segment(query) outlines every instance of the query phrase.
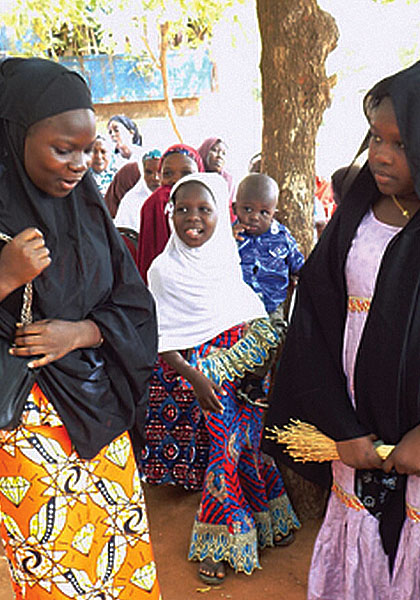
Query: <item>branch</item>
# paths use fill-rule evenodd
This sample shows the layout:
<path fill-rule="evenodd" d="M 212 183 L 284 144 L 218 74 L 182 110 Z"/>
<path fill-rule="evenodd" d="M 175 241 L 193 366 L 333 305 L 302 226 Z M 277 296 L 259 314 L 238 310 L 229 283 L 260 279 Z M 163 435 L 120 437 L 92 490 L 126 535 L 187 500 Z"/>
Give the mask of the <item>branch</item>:
<path fill-rule="evenodd" d="M 160 67 L 163 85 L 164 99 L 166 107 L 167 113 L 175 133 L 181 144 L 183 141 L 182 136 L 177 126 L 175 116 L 173 110 L 173 104 L 169 94 L 168 70 L 167 65 L 168 35 L 169 27 L 169 23 L 166 22 L 160 25 L 161 39 L 160 61 L 161 67 Z"/>
<path fill-rule="evenodd" d="M 153 51 L 149 43 L 148 38 L 147 25 L 145 22 L 143 25 L 143 35 L 139 35 L 144 44 L 156 68 L 157 67 L 160 71 L 162 67 L 160 62 Z"/>

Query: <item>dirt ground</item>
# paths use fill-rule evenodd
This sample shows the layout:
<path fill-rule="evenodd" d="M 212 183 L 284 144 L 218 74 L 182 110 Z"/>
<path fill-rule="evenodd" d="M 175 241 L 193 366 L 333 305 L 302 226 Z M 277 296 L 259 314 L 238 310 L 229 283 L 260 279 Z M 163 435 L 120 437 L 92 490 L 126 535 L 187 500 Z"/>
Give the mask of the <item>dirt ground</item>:
<path fill-rule="evenodd" d="M 186 560 L 194 516 L 200 500 L 200 493 L 191 494 L 175 487 L 153 487 L 145 486 L 151 532 L 163 600 L 217 600 L 221 599 L 238 600 L 305 600 L 307 575 L 314 541 L 321 522 L 319 519 L 307 521 L 297 533 L 295 542 L 290 547 L 266 549 L 261 553 L 261 570 L 256 571 L 250 576 L 243 574 L 236 575 L 229 569 L 224 583 L 216 587 L 208 587 L 197 577 L 197 564 Z"/>
<path fill-rule="evenodd" d="M 252 600 L 305 600 L 307 575 L 313 543 L 320 524 L 320 520 L 310 520 L 297 532 L 295 542 L 287 548 L 276 548 L 264 550 L 261 555 L 261 570 L 256 571 L 250 576 L 242 574 L 236 575 L 229 569 L 225 582 L 217 587 L 208 587 L 197 577 L 197 563 L 190 563 L 186 559 L 193 520 L 200 498 L 200 493 L 189 493 L 172 486 L 153 487 L 145 485 L 147 504 L 153 545 L 163 600 Z M 0 556 L 0 600 L 13 600 L 13 595 L 10 584 L 7 564 L 4 556 Z"/>

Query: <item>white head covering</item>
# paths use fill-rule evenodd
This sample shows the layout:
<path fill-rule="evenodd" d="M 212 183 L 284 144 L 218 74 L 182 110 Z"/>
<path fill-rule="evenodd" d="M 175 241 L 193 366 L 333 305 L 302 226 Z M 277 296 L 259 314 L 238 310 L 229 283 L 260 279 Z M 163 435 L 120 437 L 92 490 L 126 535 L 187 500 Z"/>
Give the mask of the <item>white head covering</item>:
<path fill-rule="evenodd" d="M 195 173 L 179 180 L 172 189 L 171 194 L 172 199 L 179 187 L 189 182 L 198 182 L 205 186 L 210 192 L 215 202 L 218 218 L 215 230 L 211 238 L 200 247 L 193 248 L 183 243 L 174 230 L 163 253 L 154 260 L 148 272 L 148 280 L 157 305 L 159 336 L 159 352 L 187 349 L 205 342 L 226 330 L 240 323 L 267 316 L 263 303 L 250 287 L 243 280 L 239 256 L 233 235 L 229 216 L 228 199 L 228 189 L 225 180 L 216 173 Z"/>

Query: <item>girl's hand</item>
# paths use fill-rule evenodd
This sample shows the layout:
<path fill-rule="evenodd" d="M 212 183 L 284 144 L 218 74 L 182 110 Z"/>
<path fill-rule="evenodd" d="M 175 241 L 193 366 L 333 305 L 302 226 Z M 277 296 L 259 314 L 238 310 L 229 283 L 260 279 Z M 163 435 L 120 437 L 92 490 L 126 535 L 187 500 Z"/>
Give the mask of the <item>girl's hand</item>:
<path fill-rule="evenodd" d="M 50 265 L 51 259 L 42 234 L 37 228 L 28 228 L 17 235 L 8 243 L 2 249 L 0 255 L 0 278 L 2 290 L 2 299 L 14 290 L 31 281 Z"/>
<path fill-rule="evenodd" d="M 204 413 L 205 412 L 213 412 L 222 414 L 224 409 L 222 404 L 216 394 L 225 395 L 225 391 L 219 386 L 213 382 L 204 375 L 198 371 L 196 371 L 193 377 L 190 377 L 190 382 L 193 387 L 196 397 Z"/>
<path fill-rule="evenodd" d="M 17 324 L 15 339 L 15 347 L 10 348 L 9 352 L 13 355 L 22 357 L 41 356 L 30 363 L 31 368 L 41 367 L 62 357 L 77 348 L 94 346 L 101 341 L 101 334 L 99 329 L 93 321 L 87 320 L 74 322 L 54 319 L 38 321 L 27 325 Z"/>
<path fill-rule="evenodd" d="M 420 425 L 419 425 L 406 433 L 388 457 L 384 462 L 382 467 L 385 472 L 389 473 L 393 467 L 399 474 L 414 475 L 420 475 Z"/>
<path fill-rule="evenodd" d="M 351 467 L 358 469 L 373 469 L 382 468 L 383 462 L 374 448 L 373 442 L 376 438 L 373 434 L 340 442 L 335 442 L 341 461 Z"/>

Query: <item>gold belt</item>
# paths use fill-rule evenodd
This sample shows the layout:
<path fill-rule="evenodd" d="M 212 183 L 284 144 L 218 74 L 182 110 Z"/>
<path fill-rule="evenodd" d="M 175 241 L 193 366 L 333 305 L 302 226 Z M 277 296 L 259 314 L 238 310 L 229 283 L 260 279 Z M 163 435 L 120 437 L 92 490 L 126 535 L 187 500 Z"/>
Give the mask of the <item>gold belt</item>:
<path fill-rule="evenodd" d="M 364 312 L 368 312 L 370 307 L 371 302 L 370 298 L 354 296 L 349 296 L 348 299 L 347 308 L 349 312 L 355 312 L 359 313 Z"/>

